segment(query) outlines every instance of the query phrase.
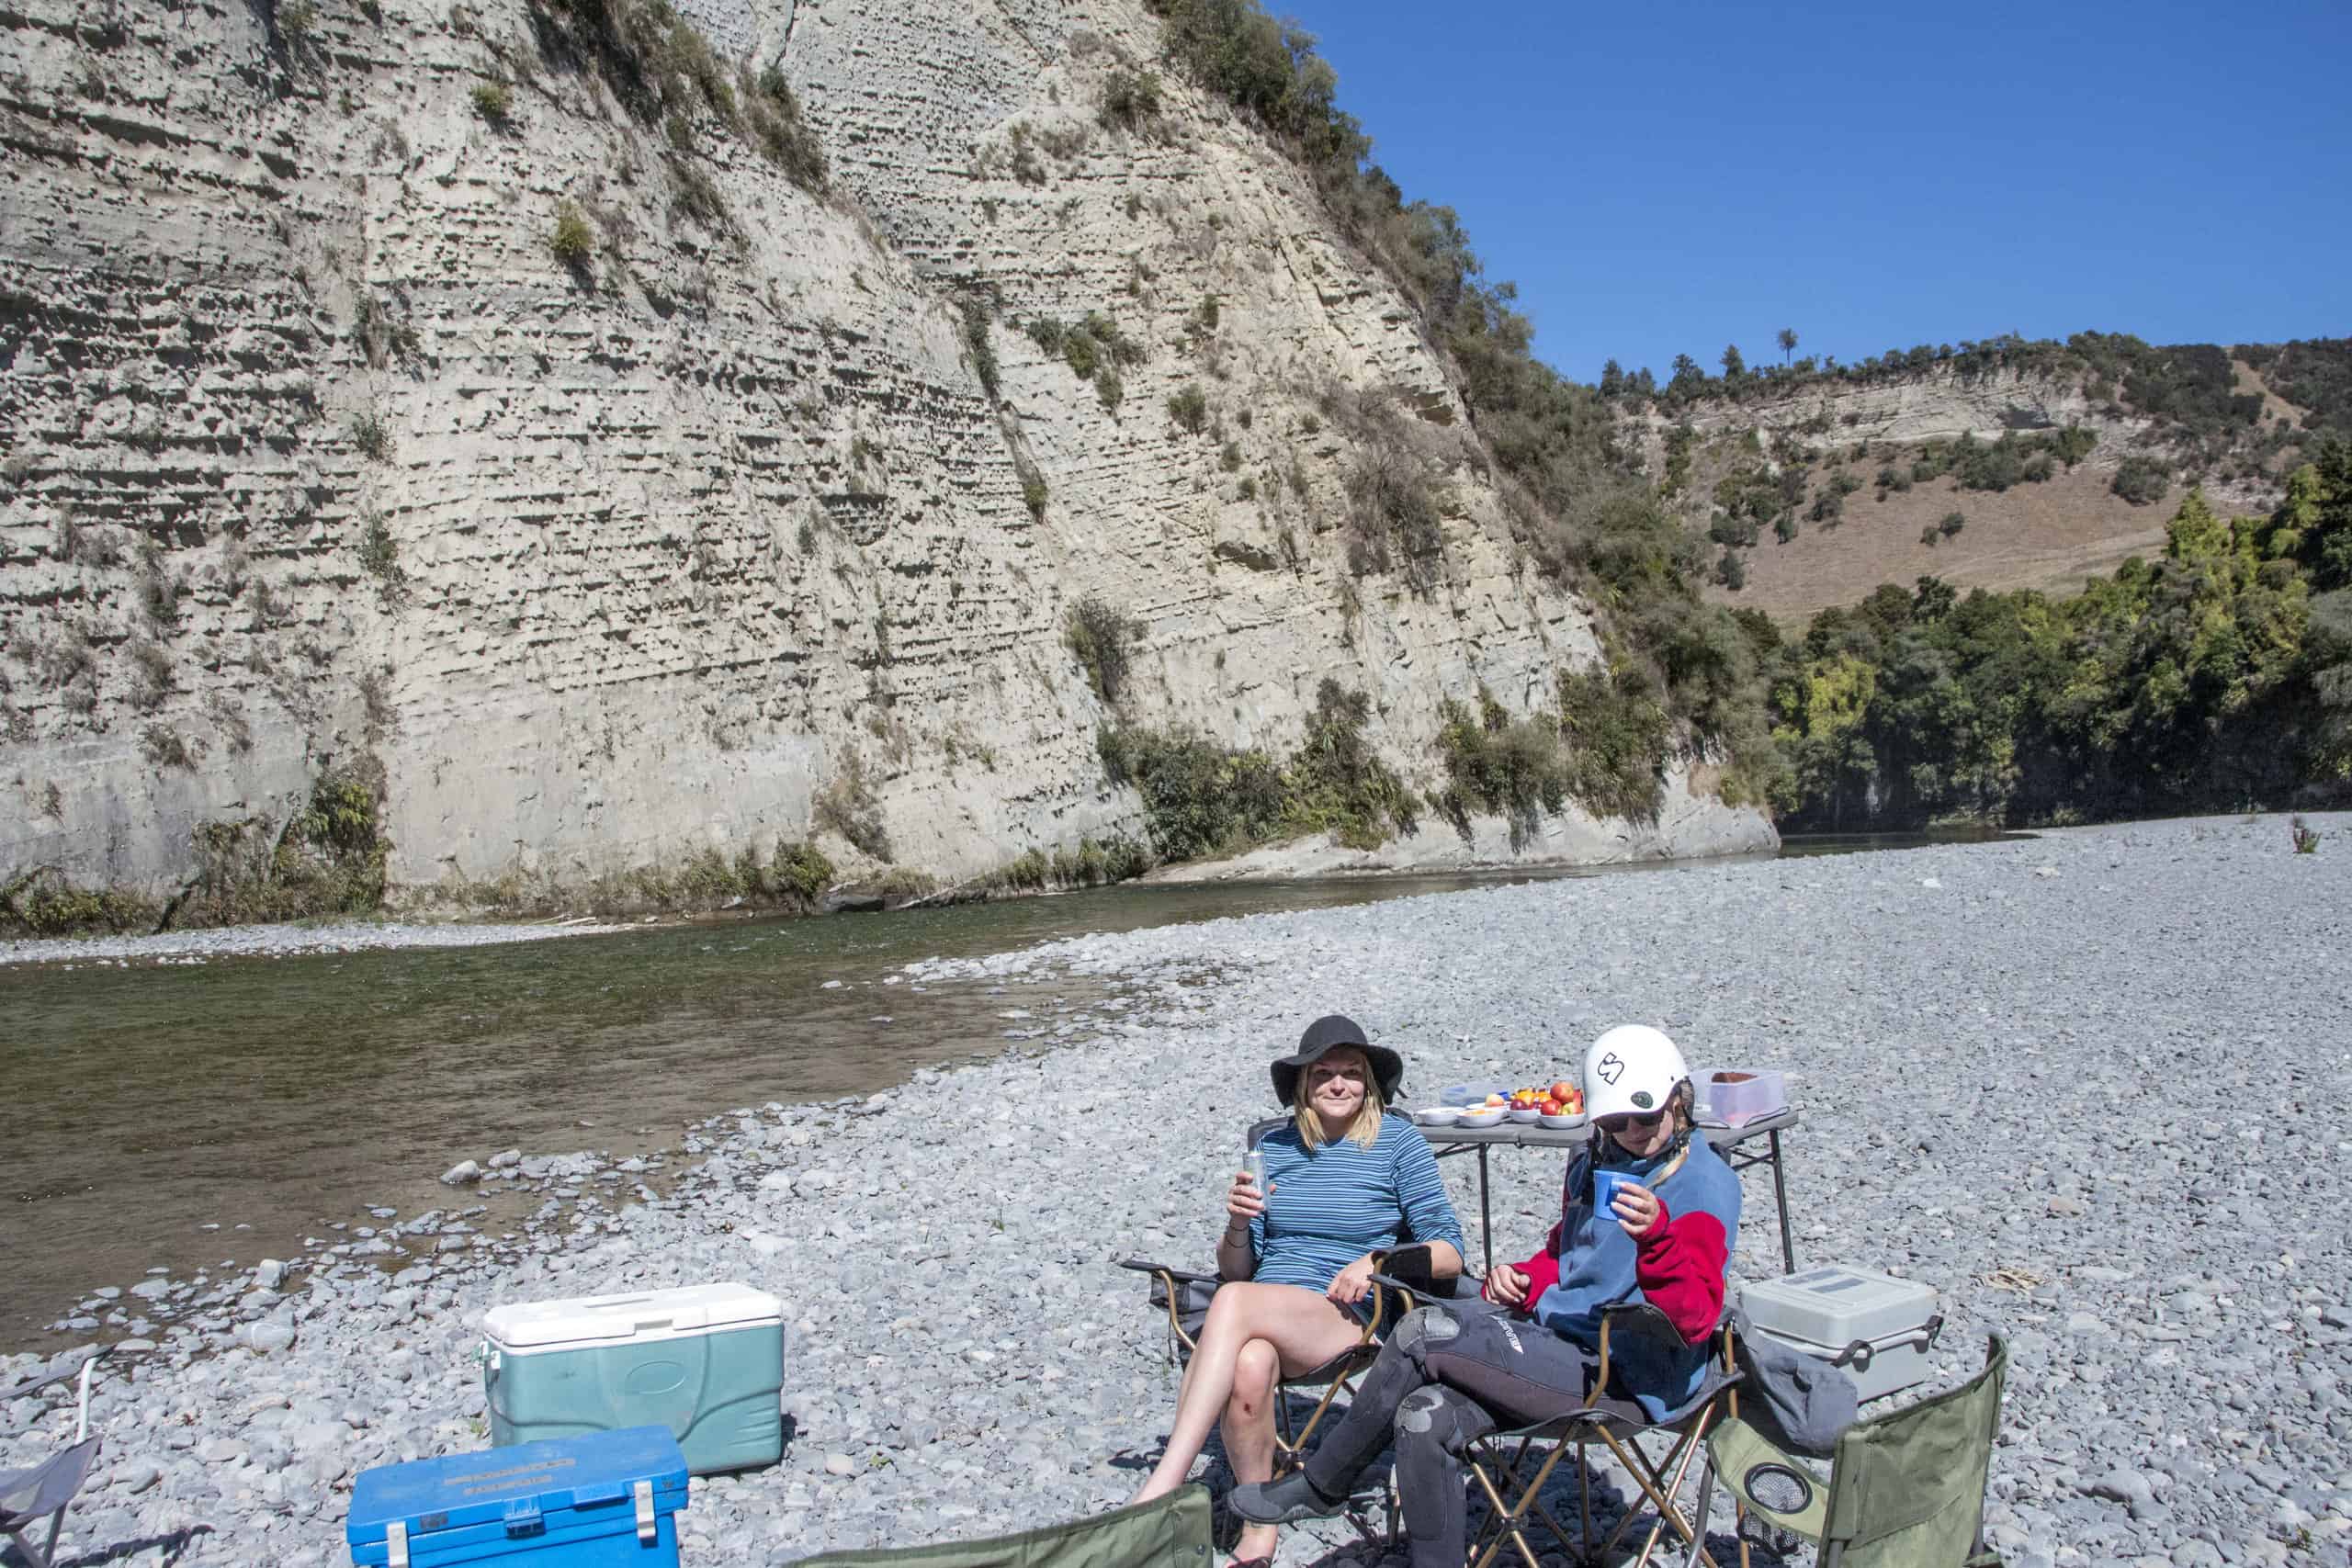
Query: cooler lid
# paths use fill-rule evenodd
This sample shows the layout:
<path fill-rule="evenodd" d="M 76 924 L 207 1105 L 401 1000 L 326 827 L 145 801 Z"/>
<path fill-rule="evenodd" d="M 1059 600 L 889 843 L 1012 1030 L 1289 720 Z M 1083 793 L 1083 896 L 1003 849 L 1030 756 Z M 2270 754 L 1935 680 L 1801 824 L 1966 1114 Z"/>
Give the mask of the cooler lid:
<path fill-rule="evenodd" d="M 636 1482 L 651 1481 L 656 1512 L 674 1512 L 686 1506 L 687 1468 L 684 1453 L 667 1427 L 645 1426 L 376 1467 L 360 1472 L 354 1483 L 345 1534 L 351 1548 L 384 1547 L 389 1525 L 401 1524 L 408 1532 L 412 1555 L 429 1549 L 431 1536 L 478 1527 L 541 1520 L 579 1508 L 631 1499 Z"/>
<path fill-rule="evenodd" d="M 1790 1276 L 1743 1283 L 1741 1290 L 1742 1305 L 1758 1326 L 1827 1347 L 1839 1348 L 1859 1340 L 1876 1340 L 1915 1330 L 1934 1314 L 1936 1293 L 1930 1286 L 1854 1267 L 1831 1265 Z"/>
<path fill-rule="evenodd" d="M 624 1341 L 641 1336 L 669 1337 L 781 1322 L 781 1305 L 776 1296 L 739 1282 L 729 1281 L 644 1292 L 505 1304 L 492 1308 L 483 1317 L 484 1333 L 492 1343 L 504 1349 Z"/>

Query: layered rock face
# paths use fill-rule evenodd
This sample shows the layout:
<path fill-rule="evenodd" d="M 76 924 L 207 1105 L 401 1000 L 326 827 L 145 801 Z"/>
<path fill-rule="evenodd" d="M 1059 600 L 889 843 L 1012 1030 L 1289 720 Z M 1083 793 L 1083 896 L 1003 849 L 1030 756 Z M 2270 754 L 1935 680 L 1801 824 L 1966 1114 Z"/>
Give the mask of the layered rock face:
<path fill-rule="evenodd" d="M 2076 424 L 2098 439 L 2085 465 L 2100 475 L 2111 475 L 2122 459 L 2135 454 L 2165 454 L 2171 449 L 2165 421 L 2122 410 L 2109 399 L 2086 396 L 2081 377 L 2008 369 L 1964 376 L 1948 365 L 1935 365 L 1896 379 L 1809 386 L 1772 398 L 1701 403 L 1689 410 L 1690 424 L 1701 439 L 1755 432 L 1767 439 L 1781 434 L 1818 453 L 1857 445 L 1905 446 L 1967 436 L 1988 443 L 2010 432 L 2052 431 Z M 2204 488 L 2219 503 L 2252 507 L 2276 503 L 2278 486 L 2232 474 L 2210 479 Z M 1652 410 L 1632 424 L 1634 436 L 1655 464 L 1677 420 Z M 2241 364 L 2238 371 L 2254 390 L 2261 380 Z"/>
<path fill-rule="evenodd" d="M 1248 127 L 1166 73 L 1159 108 L 1131 126 L 1097 118 L 1106 82 L 1157 54 L 1156 23 L 1136 6 L 882 0 L 689 5 L 738 96 L 779 69 L 831 164 L 826 190 L 804 190 L 715 107 L 649 121 L 551 16 L 517 3 L 28 4 L 0 31 L 0 868 L 161 891 L 187 879 L 208 823 L 284 824 L 335 769 L 379 778 L 395 886 L 517 875 L 561 882 L 815 836 L 847 864 L 886 858 L 953 878 L 1035 848 L 1143 830 L 1137 797 L 1105 780 L 1094 736 L 1114 716 L 1286 748 L 1326 676 L 1373 695 L 1377 745 L 1412 782 L 1432 782 L 1439 703 L 1487 687 L 1522 710 L 1596 649 L 1587 613 L 1519 556 L 1454 394 L 1395 291 L 1329 232 L 1297 173 Z M 1351 556 L 1351 484 L 1382 463 L 1423 474 L 1444 500 L 1442 551 L 1383 572 Z M 1668 830 L 1617 836 L 1648 853 L 1759 847 L 1770 824 L 1678 788 Z M 1093 598 L 1139 626 L 1115 716 L 1064 641 L 1071 607 Z M 1143 352 L 1089 379 L 1020 328 L 1092 314 Z"/>

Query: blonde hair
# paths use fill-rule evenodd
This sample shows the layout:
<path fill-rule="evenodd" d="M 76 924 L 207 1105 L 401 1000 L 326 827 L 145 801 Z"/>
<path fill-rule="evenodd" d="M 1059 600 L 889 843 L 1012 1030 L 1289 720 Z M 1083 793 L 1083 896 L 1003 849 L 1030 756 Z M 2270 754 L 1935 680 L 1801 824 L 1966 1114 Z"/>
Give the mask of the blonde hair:
<path fill-rule="evenodd" d="M 1334 1048 L 1351 1051 L 1363 1066 L 1365 1088 L 1365 1100 L 1343 1136 L 1363 1149 L 1371 1149 L 1378 1140 L 1385 1110 L 1380 1084 L 1369 1055 L 1353 1046 Z M 1320 1115 L 1312 1109 L 1306 1093 L 1307 1080 L 1320 1061 L 1303 1070 L 1294 1101 L 1294 1121 L 1305 1147 L 1310 1152 L 1319 1149 L 1325 1141 Z"/>

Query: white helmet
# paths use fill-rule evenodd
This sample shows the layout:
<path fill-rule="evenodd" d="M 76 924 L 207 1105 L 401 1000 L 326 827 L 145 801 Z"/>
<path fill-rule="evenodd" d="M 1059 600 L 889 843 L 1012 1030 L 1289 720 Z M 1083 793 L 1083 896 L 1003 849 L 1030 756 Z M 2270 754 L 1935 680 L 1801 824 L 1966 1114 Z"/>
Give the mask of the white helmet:
<path fill-rule="evenodd" d="M 1587 1051 L 1583 1074 L 1587 1112 L 1592 1119 L 1628 1114 L 1650 1115 L 1667 1108 L 1676 1086 L 1690 1076 L 1683 1056 L 1671 1039 L 1661 1031 L 1645 1025 L 1629 1024 L 1611 1028 L 1600 1036 Z"/>

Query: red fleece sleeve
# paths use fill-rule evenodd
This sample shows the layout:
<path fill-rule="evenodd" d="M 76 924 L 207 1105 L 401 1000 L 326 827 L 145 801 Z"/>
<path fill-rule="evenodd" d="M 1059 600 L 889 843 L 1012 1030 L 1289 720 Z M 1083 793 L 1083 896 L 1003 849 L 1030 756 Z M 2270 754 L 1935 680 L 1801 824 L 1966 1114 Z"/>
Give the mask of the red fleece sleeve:
<path fill-rule="evenodd" d="M 1663 1311 L 1690 1345 L 1702 1344 L 1721 1318 L 1725 1291 L 1727 1255 L 1725 1232 L 1717 1217 L 1701 1211 L 1676 1219 L 1660 1201 L 1657 1221 L 1638 1243 L 1635 1277 L 1646 1301 Z"/>
<path fill-rule="evenodd" d="M 1559 1271 L 1558 1247 L 1560 1228 L 1556 1223 L 1549 1234 L 1544 1249 L 1532 1258 L 1513 1266 L 1529 1280 L 1526 1292 L 1515 1310 L 1522 1314 L 1530 1313 L 1538 1298 L 1557 1282 Z"/>

